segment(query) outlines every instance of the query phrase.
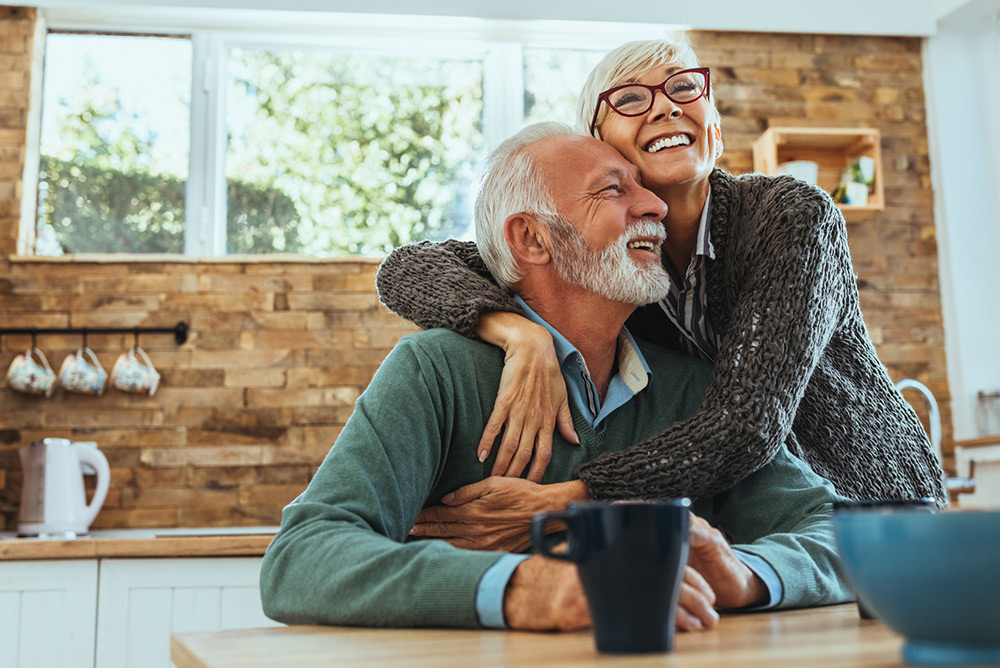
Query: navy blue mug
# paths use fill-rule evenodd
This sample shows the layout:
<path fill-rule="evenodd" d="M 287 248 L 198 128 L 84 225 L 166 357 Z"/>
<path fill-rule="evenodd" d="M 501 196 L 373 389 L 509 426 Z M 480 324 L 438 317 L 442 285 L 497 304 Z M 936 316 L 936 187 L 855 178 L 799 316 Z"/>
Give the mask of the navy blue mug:
<path fill-rule="evenodd" d="M 548 557 L 576 563 L 591 614 L 597 648 L 600 652 L 619 653 L 669 652 L 673 646 L 677 607 L 690 548 L 690 500 L 684 498 L 652 501 L 570 503 L 566 511 L 534 515 L 532 526 L 532 536 L 536 551 Z M 565 552 L 553 552 L 545 542 L 545 523 L 559 519 L 567 525 L 567 544 Z"/>

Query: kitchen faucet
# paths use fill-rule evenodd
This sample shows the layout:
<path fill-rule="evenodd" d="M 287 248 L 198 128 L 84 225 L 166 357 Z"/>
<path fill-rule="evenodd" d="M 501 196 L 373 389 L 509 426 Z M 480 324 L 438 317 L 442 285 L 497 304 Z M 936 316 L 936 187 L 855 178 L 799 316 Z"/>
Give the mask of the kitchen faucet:
<path fill-rule="evenodd" d="M 942 439 L 942 432 L 939 406 L 933 394 L 927 386 L 914 379 L 907 378 L 899 381 L 895 386 L 898 391 L 909 389 L 915 390 L 922 395 L 928 410 L 929 434 L 931 443 L 940 463 L 942 459 L 941 443 Z M 970 477 L 945 477 L 945 492 L 952 493 L 973 493 L 975 489 L 975 480 L 970 470 Z"/>

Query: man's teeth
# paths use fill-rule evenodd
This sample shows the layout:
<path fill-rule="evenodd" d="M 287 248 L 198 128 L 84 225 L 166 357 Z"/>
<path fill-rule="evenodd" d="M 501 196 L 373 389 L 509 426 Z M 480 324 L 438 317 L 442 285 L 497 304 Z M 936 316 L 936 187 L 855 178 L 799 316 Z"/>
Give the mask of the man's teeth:
<path fill-rule="evenodd" d="M 655 252 L 655 245 L 652 241 L 646 240 L 634 240 L 627 243 L 627 248 L 632 249 L 637 249 Z"/>
<path fill-rule="evenodd" d="M 646 151 L 650 153 L 654 153 L 666 148 L 681 145 L 691 145 L 691 140 L 689 136 L 685 134 L 679 134 L 669 137 L 665 137 L 658 140 L 647 146 Z"/>

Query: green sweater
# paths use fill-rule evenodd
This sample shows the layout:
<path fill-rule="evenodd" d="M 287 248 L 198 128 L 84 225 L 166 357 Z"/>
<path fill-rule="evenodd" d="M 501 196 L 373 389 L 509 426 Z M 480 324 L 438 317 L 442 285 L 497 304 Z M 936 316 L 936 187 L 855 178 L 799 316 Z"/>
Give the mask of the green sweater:
<path fill-rule="evenodd" d="M 474 449 L 492 409 L 504 363 L 501 349 L 442 330 L 432 330 L 405 337 L 383 362 L 341 434 L 306 490 L 283 511 L 282 526 L 263 559 L 260 590 L 266 615 L 281 622 L 397 626 L 478 627 L 475 603 L 478 581 L 502 553 L 461 550 L 439 540 L 407 541 L 408 533 L 422 507 L 438 503 L 442 495 L 488 476 L 493 457 L 480 464 Z M 694 510 L 724 531 L 739 549 L 763 557 L 781 577 L 784 592 L 779 608 L 838 602 L 851 598 L 837 570 L 830 518 L 830 503 L 837 498 L 831 485 L 783 449 L 771 463 L 719 497 L 694 501 Z M 599 435 L 573 410 L 580 445 L 573 445 L 556 436 L 544 483 L 570 480 L 574 467 L 605 452 L 621 449 L 656 433 L 695 410 L 711 377 L 709 365 L 641 342 L 640 347 L 653 373 L 648 387 L 606 419 Z"/>

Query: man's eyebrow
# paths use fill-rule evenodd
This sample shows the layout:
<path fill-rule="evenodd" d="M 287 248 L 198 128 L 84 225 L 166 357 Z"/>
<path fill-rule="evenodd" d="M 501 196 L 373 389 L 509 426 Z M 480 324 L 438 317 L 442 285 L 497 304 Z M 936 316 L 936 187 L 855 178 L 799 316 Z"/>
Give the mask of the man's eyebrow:
<path fill-rule="evenodd" d="M 641 176 L 639 170 L 636 166 L 630 164 L 629 167 L 619 166 L 612 167 L 594 178 L 590 183 L 591 189 L 599 189 L 605 185 L 609 178 L 613 178 L 619 180 L 634 181 L 641 184 Z"/>

